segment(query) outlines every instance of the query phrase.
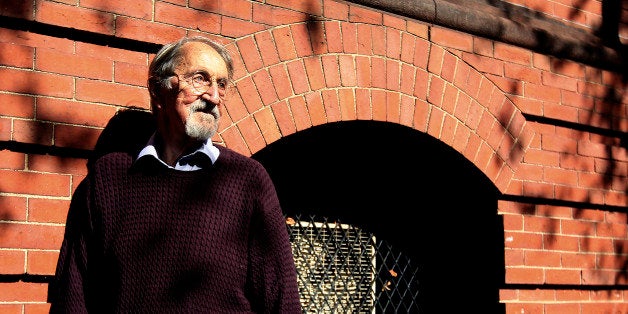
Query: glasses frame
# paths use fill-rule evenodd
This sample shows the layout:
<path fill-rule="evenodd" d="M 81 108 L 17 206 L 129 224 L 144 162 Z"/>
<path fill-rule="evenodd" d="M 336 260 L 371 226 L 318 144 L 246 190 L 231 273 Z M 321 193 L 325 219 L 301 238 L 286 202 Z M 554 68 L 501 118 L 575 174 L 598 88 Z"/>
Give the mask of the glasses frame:
<path fill-rule="evenodd" d="M 180 81 L 186 82 L 187 86 L 192 87 L 187 90 L 194 92 L 192 93 L 195 95 L 202 95 L 208 92 L 212 86 L 216 85 L 219 97 L 223 99 L 225 98 L 229 83 L 227 79 L 217 79 L 203 73 L 193 73 L 188 75 L 184 75 L 174 74 Z"/>

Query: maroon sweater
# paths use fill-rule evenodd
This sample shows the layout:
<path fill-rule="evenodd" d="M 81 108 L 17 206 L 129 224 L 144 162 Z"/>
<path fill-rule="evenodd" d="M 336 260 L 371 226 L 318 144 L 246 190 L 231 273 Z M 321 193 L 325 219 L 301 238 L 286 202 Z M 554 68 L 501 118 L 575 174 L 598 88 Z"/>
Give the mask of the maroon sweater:
<path fill-rule="evenodd" d="M 99 159 L 73 195 L 55 277 L 49 288 L 49 300 L 52 312 L 78 313 L 82 312 L 155 313 L 171 312 L 204 313 L 301 313 L 295 267 L 287 230 L 275 189 L 267 172 L 258 162 L 219 145 L 220 155 L 215 164 L 199 171 L 183 172 L 165 168 L 149 157 L 134 164 L 131 155 L 124 153 L 111 153 Z"/>

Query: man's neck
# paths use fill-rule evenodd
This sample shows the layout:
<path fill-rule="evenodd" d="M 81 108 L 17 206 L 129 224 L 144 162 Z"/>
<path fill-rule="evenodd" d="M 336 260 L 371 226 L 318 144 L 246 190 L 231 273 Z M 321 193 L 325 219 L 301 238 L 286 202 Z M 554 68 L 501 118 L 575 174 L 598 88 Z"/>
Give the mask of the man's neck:
<path fill-rule="evenodd" d="M 157 134 L 156 143 L 156 148 L 160 158 L 167 164 L 171 166 L 174 166 L 179 158 L 184 155 L 192 152 L 202 146 L 204 142 L 195 140 L 188 138 L 184 140 L 169 139 Z"/>

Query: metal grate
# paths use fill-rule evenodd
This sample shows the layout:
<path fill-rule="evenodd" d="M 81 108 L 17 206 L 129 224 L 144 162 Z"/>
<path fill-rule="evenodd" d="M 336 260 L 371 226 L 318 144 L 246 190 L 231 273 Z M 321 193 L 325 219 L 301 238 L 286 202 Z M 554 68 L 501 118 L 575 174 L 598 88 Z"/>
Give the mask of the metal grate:
<path fill-rule="evenodd" d="M 356 227 L 336 221 L 331 222 L 313 217 L 306 220 L 296 217 L 296 219 L 288 218 L 287 223 L 298 275 L 298 281 L 303 313 L 418 313 L 418 292 L 417 269 L 412 266 L 410 260 L 400 253 L 393 253 L 393 248 L 384 241 L 376 239 L 375 235 Z"/>

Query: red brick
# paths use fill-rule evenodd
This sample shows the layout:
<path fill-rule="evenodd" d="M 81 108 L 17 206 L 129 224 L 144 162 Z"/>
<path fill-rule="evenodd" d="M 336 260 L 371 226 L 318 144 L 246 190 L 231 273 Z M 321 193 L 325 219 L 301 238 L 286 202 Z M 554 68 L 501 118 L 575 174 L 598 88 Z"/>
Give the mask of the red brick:
<path fill-rule="evenodd" d="M 371 53 L 374 55 L 381 56 L 385 56 L 387 51 L 386 46 L 386 36 L 385 29 L 382 27 L 372 27 L 371 30 L 372 38 L 371 40 L 373 52 Z"/>
<path fill-rule="evenodd" d="M 406 21 L 406 27 L 408 32 L 415 35 L 421 37 L 419 38 L 427 39 L 430 27 L 420 22 L 411 20 Z"/>
<path fill-rule="evenodd" d="M 282 61 L 289 60 L 296 58 L 296 53 L 295 46 L 290 29 L 287 25 L 283 27 L 275 28 L 272 32 L 277 46 L 277 50 Z"/>
<path fill-rule="evenodd" d="M 327 47 L 328 52 L 333 53 L 338 53 L 343 51 L 343 44 L 340 23 L 335 21 L 326 21 L 324 24 L 325 31 Z M 363 41 L 359 40 L 357 41 L 361 43 Z M 358 32 L 358 36 L 361 34 Z"/>
<path fill-rule="evenodd" d="M 269 32 L 261 32 L 256 34 L 255 35 L 255 41 L 259 50 L 261 57 L 263 65 L 266 66 L 274 65 L 280 61 L 276 46 L 272 38 L 272 34 Z"/>
<path fill-rule="evenodd" d="M 236 42 L 241 55 L 248 72 L 253 72 L 259 69 L 263 66 L 261 55 L 259 53 L 253 37 L 246 37 Z"/>
<path fill-rule="evenodd" d="M 553 301 L 555 294 L 553 290 L 547 289 L 531 289 L 527 290 L 519 290 L 519 301 Z"/>
<path fill-rule="evenodd" d="M 338 96 L 340 109 L 341 117 L 343 121 L 348 121 L 355 120 L 356 117 L 355 98 L 353 94 L 353 89 L 340 89 L 338 92 Z"/>
<path fill-rule="evenodd" d="M 116 48 L 81 42 L 75 42 L 75 55 L 83 55 L 100 58 L 113 61 L 118 64 L 118 62 L 144 66 L 147 68 L 148 65 L 147 54 L 142 52 L 137 52 L 120 48 Z M 118 17 L 117 23 L 119 27 L 120 17 Z M 145 71 L 142 75 L 146 75 L 147 71 Z M 66 53 L 73 53 L 70 51 Z M 56 50 L 60 50 L 57 47 Z"/>
<path fill-rule="evenodd" d="M 0 273 L 5 274 L 24 274 L 26 270 L 25 263 L 26 263 L 25 252 L 24 250 L 0 250 Z"/>
<path fill-rule="evenodd" d="M 255 84 L 256 88 L 259 92 L 261 98 L 264 105 L 268 105 L 278 100 L 277 94 L 276 92 L 269 73 L 263 70 L 259 71 L 252 75 L 252 78 Z"/>
<path fill-rule="evenodd" d="M 432 107 L 429 117 L 429 120 L 427 128 L 427 133 L 436 138 L 440 138 L 441 127 L 444 120 L 444 115 L 443 111 L 439 108 L 435 107 Z"/>
<path fill-rule="evenodd" d="M 357 27 L 357 53 L 361 55 L 369 56 L 373 53 L 372 30 L 372 25 L 358 24 Z M 333 39 L 329 39 L 330 42 Z"/>
<path fill-rule="evenodd" d="M 322 8 L 323 8 L 321 1 L 313 1 L 291 0 L 267 0 L 264 2 L 270 5 L 281 7 L 309 14 L 316 16 L 320 16 L 323 12 Z"/>
<path fill-rule="evenodd" d="M 154 6 L 154 19 L 155 21 L 191 29 L 195 29 L 206 32 L 216 34 L 221 32 L 222 19 L 220 15 L 187 8 L 162 2 L 156 2 Z"/>
<path fill-rule="evenodd" d="M 305 95 L 305 99 L 311 122 L 313 126 L 321 125 L 327 122 L 322 97 L 320 92 L 313 92 Z"/>
<path fill-rule="evenodd" d="M 150 20 L 152 16 L 152 9 L 153 1 L 149 0 L 140 0 L 129 2 L 104 1 L 94 0 L 81 0 L 80 5 L 83 7 L 95 9 L 102 11 L 116 13 L 133 17 Z"/>
<path fill-rule="evenodd" d="M 288 73 L 290 76 L 290 80 L 292 83 L 292 88 L 294 89 L 294 93 L 298 95 L 306 92 L 310 91 L 310 88 L 307 75 L 305 71 L 305 67 L 302 61 L 298 60 L 287 63 Z"/>
<path fill-rule="evenodd" d="M 544 283 L 544 274 L 542 269 L 532 268 L 506 268 L 506 274 L 505 279 L 506 283 L 517 284 L 539 284 Z M 542 313 L 533 311 L 529 313 Z"/>
<path fill-rule="evenodd" d="M 262 107 L 262 102 L 253 82 L 251 77 L 246 77 L 238 82 L 236 86 L 248 111 L 249 112 L 253 112 L 257 110 Z"/>
<path fill-rule="evenodd" d="M 303 59 L 309 83 L 311 90 L 319 90 L 325 87 L 325 80 L 321 61 L 319 57 L 308 57 Z"/>
<path fill-rule="evenodd" d="M 52 145 L 53 128 L 51 123 L 46 123 L 30 120 L 14 120 L 13 131 L 13 140 L 20 142 L 27 143 L 39 144 L 44 145 Z"/>
<path fill-rule="evenodd" d="M 327 116 L 328 123 L 332 122 L 336 122 L 341 120 L 341 115 L 339 101 L 338 96 L 335 90 L 323 90 L 322 94 L 323 98 L 323 103 L 324 103 Z"/>
<path fill-rule="evenodd" d="M 413 124 L 414 112 L 414 98 L 410 97 L 406 95 L 401 95 L 400 111 L 400 115 L 399 122 L 403 125 L 410 126 L 410 128 Z"/>
<path fill-rule="evenodd" d="M 30 154 L 28 157 L 28 164 L 29 170 L 41 172 L 50 172 L 64 174 L 73 174 L 84 175 L 87 173 L 86 164 L 86 160 L 80 158 L 62 157 L 50 155 Z"/>
<path fill-rule="evenodd" d="M 416 37 L 409 34 L 405 32 L 404 32 L 402 33 L 401 34 L 402 38 L 401 39 L 401 43 L 400 60 L 406 63 L 412 63 L 414 59 L 414 48 Z"/>
<path fill-rule="evenodd" d="M 447 114 L 445 114 L 443 120 L 443 122 L 440 134 L 440 138 L 442 142 L 448 144 L 446 145 L 452 146 L 454 136 L 454 132 L 456 127 L 456 121 L 451 115 Z"/>
<path fill-rule="evenodd" d="M 386 121 L 387 116 L 386 95 L 385 91 L 379 90 L 371 90 L 371 100 L 372 116 L 373 120 L 378 121 Z"/>
<path fill-rule="evenodd" d="M 222 17 L 220 24 L 220 35 L 228 37 L 241 37 L 249 35 L 256 32 L 261 31 L 266 27 L 260 24 L 233 18 L 229 17 Z"/>
<path fill-rule="evenodd" d="M 356 86 L 356 73 L 355 62 L 353 57 L 348 55 L 339 55 L 338 58 L 338 67 L 340 72 L 341 84 L 343 86 Z"/>
<path fill-rule="evenodd" d="M 308 24 L 309 31 L 313 34 L 312 39 L 312 46 L 314 55 L 320 55 L 325 54 L 329 52 L 328 50 L 327 37 L 324 31 L 324 22 L 314 22 Z"/>
<path fill-rule="evenodd" d="M 0 51 L 3 51 L 3 54 L 7 56 L 11 56 L 11 58 L 0 58 L 0 64 L 4 65 L 17 67 L 24 68 L 32 68 L 34 61 L 34 49 L 31 47 L 10 43 L 4 43 L 0 42 Z"/>
<path fill-rule="evenodd" d="M 26 95 L 0 94 L 0 104 L 3 104 L 0 107 L 0 115 L 4 115 L 8 116 L 24 118 L 34 118 L 35 97 Z"/>
<path fill-rule="evenodd" d="M 193 8 L 219 14 L 237 18 L 245 20 L 250 20 L 252 16 L 252 5 L 250 1 L 244 0 L 232 0 L 228 2 L 209 0 L 189 0 L 189 6 Z"/>
<path fill-rule="evenodd" d="M 406 20 L 399 17 L 387 14 L 383 14 L 383 21 L 382 25 L 383 25 L 390 28 L 394 28 L 398 30 L 405 30 L 406 28 Z"/>
<path fill-rule="evenodd" d="M 252 116 L 249 116 L 238 122 L 238 129 L 239 129 L 248 149 L 253 153 L 258 151 L 266 145 L 264 141 L 263 137 L 255 120 Z"/>
<path fill-rule="evenodd" d="M 367 88 L 371 87 L 371 71 L 370 58 L 363 56 L 355 56 L 356 69 L 355 73 L 356 79 L 356 85 L 361 87 L 365 87 Z"/>
<path fill-rule="evenodd" d="M 298 57 L 302 57 L 309 56 L 313 55 L 313 51 L 312 42 L 320 41 L 321 33 L 310 32 L 310 30 L 306 24 L 295 24 L 290 27 L 292 35 L 294 42 L 294 48 L 296 52 Z"/>
<path fill-rule="evenodd" d="M 0 196 L 0 214 L 1 214 L 0 218 L 3 220 L 22 221 L 26 221 L 27 217 L 26 204 L 26 198 L 18 196 Z"/>
<path fill-rule="evenodd" d="M 395 60 L 399 60 L 401 56 L 401 38 L 402 34 L 399 30 L 388 28 L 386 32 L 386 56 Z"/>
<path fill-rule="evenodd" d="M 29 172 L 27 171 L 22 171 L 0 170 L 0 176 L 2 184 L 2 191 L 8 193 L 20 193 L 38 195 L 61 196 L 69 196 L 70 194 L 69 176 L 65 175 Z"/>
<path fill-rule="evenodd" d="M 53 223 L 60 223 L 64 224 L 66 222 L 67 214 L 69 209 L 70 201 L 68 200 L 40 198 L 30 198 L 28 202 L 28 221 L 32 222 Z"/>
<path fill-rule="evenodd" d="M 59 253 L 56 251 L 43 251 L 29 250 L 27 254 L 27 274 L 49 275 L 53 275 L 55 272 L 56 265 L 58 258 Z"/>
<path fill-rule="evenodd" d="M 431 27 L 430 38 L 433 43 L 446 47 L 461 50 L 467 52 L 473 52 L 473 37 L 468 34 L 455 31 L 438 27 Z"/>
<path fill-rule="evenodd" d="M 12 125 L 12 119 L 9 119 L 0 117 L 0 140 L 4 141 L 8 141 L 12 139 L 12 128 L 11 123 Z"/>
<path fill-rule="evenodd" d="M 56 25 L 84 30 L 92 32 L 110 35 L 114 35 L 114 21 L 115 19 L 113 14 L 100 11 L 62 4 L 49 1 L 37 1 L 36 20 L 43 23 Z"/>
<path fill-rule="evenodd" d="M 116 33 L 120 37 L 149 42 L 153 42 L 162 44 L 174 41 L 186 35 L 186 31 L 181 28 L 177 28 L 164 24 L 160 24 L 138 19 L 121 16 L 116 17 Z"/>
<path fill-rule="evenodd" d="M 221 134 L 221 136 L 224 140 L 225 146 L 234 150 L 246 156 L 250 156 L 252 154 L 248 148 L 237 127 L 226 128 Z"/>
<path fill-rule="evenodd" d="M 0 80 L 0 90 L 20 93 L 33 94 L 48 96 L 69 98 L 73 96 L 73 89 L 74 83 L 72 77 L 63 76 L 52 74 L 5 68 L 0 68 L 0 77 L 10 77 L 10 80 Z"/>
<path fill-rule="evenodd" d="M 427 130 L 427 126 L 429 113 L 429 106 L 424 100 L 420 99 L 416 99 L 415 104 L 413 123 L 414 128 L 420 131 L 424 132 Z"/>
<path fill-rule="evenodd" d="M 89 126 L 104 127 L 116 112 L 117 108 L 110 106 L 97 105 L 88 103 L 61 99 L 47 98 L 39 98 L 37 105 L 37 118 L 44 121 L 59 122 Z"/>
<path fill-rule="evenodd" d="M 399 123 L 400 115 L 400 93 L 390 91 L 386 93 L 386 121 L 390 122 Z"/>
<path fill-rule="evenodd" d="M 278 26 L 282 25 L 286 25 L 299 22 L 305 21 L 309 18 L 306 14 L 299 12 L 282 8 L 275 7 L 257 3 L 253 3 L 252 14 L 252 21 L 261 24 Z"/>
<path fill-rule="evenodd" d="M 59 249 L 63 240 L 64 228 L 63 226 L 40 225 L 34 224 L 21 224 L 0 222 L 0 227 L 3 231 L 0 235 L 0 246 L 4 248 L 25 249 Z"/>
<path fill-rule="evenodd" d="M 24 313 L 22 314 L 45 314 L 50 313 L 50 303 L 26 303 L 28 304 L 24 304 Z"/>
<path fill-rule="evenodd" d="M 323 12 L 325 17 L 334 20 L 348 20 L 349 8 L 347 4 L 335 1 L 336 0 L 323 0 Z"/>
<path fill-rule="evenodd" d="M 114 62 L 114 82 L 135 85 L 141 87 L 147 87 L 147 77 L 148 67 L 144 65 L 133 64 L 124 62 Z"/>
<path fill-rule="evenodd" d="M 494 57 L 499 60 L 502 60 L 507 62 L 511 62 L 524 65 L 532 65 L 532 55 L 530 51 L 522 48 L 496 42 L 494 45 Z"/>
<path fill-rule="evenodd" d="M 148 93 L 145 88 L 131 86 L 100 81 L 79 79 L 76 83 L 76 99 L 85 101 L 96 102 L 128 107 L 136 107 L 145 109 L 149 109 L 149 98 Z"/>
<path fill-rule="evenodd" d="M 296 127 L 293 120 L 288 106 L 287 101 L 283 101 L 276 103 L 271 106 L 279 127 L 282 135 L 285 136 L 292 134 L 296 132 Z"/>
<path fill-rule="evenodd" d="M 0 150 L 0 169 L 8 169 L 21 170 L 25 169 L 25 154 L 17 152 L 13 152 L 9 150 Z"/>
<path fill-rule="evenodd" d="M 396 60 L 388 59 L 386 63 L 386 89 L 394 91 L 399 91 L 400 87 L 400 63 Z"/>
<path fill-rule="evenodd" d="M 74 52 L 75 42 L 66 38 L 61 38 L 42 35 L 31 32 L 21 31 L 13 29 L 1 28 L 0 31 L 0 42 L 5 42 L 13 44 L 36 48 L 39 47 L 43 47 L 49 49 L 54 49 L 69 53 Z"/>
<path fill-rule="evenodd" d="M 290 108 L 294 121 L 297 131 L 303 130 L 311 127 L 311 123 L 304 98 L 302 97 L 293 97 L 288 100 Z"/>
<path fill-rule="evenodd" d="M 287 71 L 282 64 L 273 66 L 269 69 L 272 79 L 274 85 L 279 99 L 283 99 L 287 98 L 292 95 L 293 95 L 292 84 L 288 76 Z"/>
<path fill-rule="evenodd" d="M 356 89 L 355 93 L 356 95 L 356 118 L 359 120 L 371 120 L 372 116 L 370 96 L 370 91 L 367 89 Z"/>
<path fill-rule="evenodd" d="M 383 25 L 383 16 L 380 12 L 366 8 L 353 5 L 349 5 L 349 21 L 353 23 L 362 23 L 379 25 Z"/>
<path fill-rule="evenodd" d="M 263 109 L 255 113 L 254 117 L 260 130 L 265 142 L 261 149 L 267 145 L 274 142 L 281 138 L 281 135 L 278 129 L 276 120 L 275 119 L 270 108 L 271 107 L 264 107 Z"/>
<path fill-rule="evenodd" d="M 342 23 L 341 26 L 342 36 L 342 40 L 343 52 L 349 54 L 358 52 L 358 40 L 357 25 L 352 23 Z"/>
<path fill-rule="evenodd" d="M 0 302 L 45 302 L 47 295 L 47 284 L 41 283 L 27 283 L 19 281 L 19 282 L 4 283 L 0 283 L 0 291 L 3 291 L 0 294 Z"/>

